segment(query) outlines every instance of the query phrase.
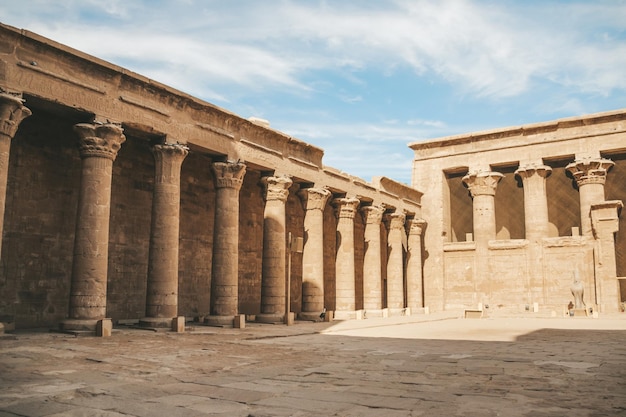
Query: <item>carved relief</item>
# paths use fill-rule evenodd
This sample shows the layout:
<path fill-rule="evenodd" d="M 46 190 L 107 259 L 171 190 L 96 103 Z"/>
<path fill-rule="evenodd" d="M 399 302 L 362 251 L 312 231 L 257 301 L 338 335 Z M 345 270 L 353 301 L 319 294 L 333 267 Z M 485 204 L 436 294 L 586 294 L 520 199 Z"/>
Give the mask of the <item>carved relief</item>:
<path fill-rule="evenodd" d="M 480 195 L 489 195 L 494 196 L 496 191 L 497 185 L 504 175 L 498 172 L 470 172 L 461 179 L 467 186 L 473 197 Z"/>
<path fill-rule="evenodd" d="M 114 161 L 121 146 L 126 140 L 122 127 L 118 125 L 110 123 L 98 125 L 98 124 L 82 123 L 74 126 L 74 130 L 78 133 L 80 139 L 79 146 L 80 154 L 82 158 L 91 157 L 97 157 L 110 159 Z"/>
<path fill-rule="evenodd" d="M 288 176 L 274 176 L 272 177 L 266 177 L 262 178 L 262 183 L 264 187 L 265 191 L 265 197 L 266 201 L 274 201 L 276 200 L 286 202 L 289 194 L 289 188 L 293 182 Z"/>
<path fill-rule="evenodd" d="M 246 170 L 246 165 L 243 163 L 238 161 L 236 162 L 216 162 L 212 164 L 212 168 L 215 175 L 217 188 L 232 188 L 239 190 L 242 185 Z"/>
<path fill-rule="evenodd" d="M 612 160 L 601 158 L 585 158 L 574 162 L 567 165 L 566 168 L 573 176 L 579 187 L 586 184 L 604 184 L 606 179 L 607 172 L 614 164 Z"/>
<path fill-rule="evenodd" d="M 22 120 L 32 114 L 29 108 L 23 106 L 23 100 L 16 96 L 5 93 L 0 93 L 0 134 L 8 137 L 12 139 L 14 136 Z"/>

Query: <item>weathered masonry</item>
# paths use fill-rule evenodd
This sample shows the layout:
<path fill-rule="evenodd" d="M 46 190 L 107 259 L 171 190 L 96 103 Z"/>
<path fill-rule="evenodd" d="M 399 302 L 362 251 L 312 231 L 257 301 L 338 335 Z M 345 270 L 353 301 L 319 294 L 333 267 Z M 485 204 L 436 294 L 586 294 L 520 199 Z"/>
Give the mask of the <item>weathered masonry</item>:
<path fill-rule="evenodd" d="M 423 191 L 422 216 L 429 222 L 424 237 L 424 298 L 431 311 L 462 308 L 483 308 L 491 311 L 554 311 L 559 314 L 574 300 L 572 289 L 574 281 L 581 282 L 587 311 L 620 312 L 626 299 L 626 220 L 620 213 L 626 198 L 626 110 L 452 137 L 410 144 L 415 153 L 412 185 Z"/>
<path fill-rule="evenodd" d="M 324 307 L 339 317 L 401 313 L 422 308 L 420 192 L 382 176 L 369 183 L 322 164 L 322 150 L 270 128 L 264 121 L 247 120 L 164 85 L 26 31 L 0 25 L 0 145 L 0 208 L 5 210 L 0 222 L 3 231 L 0 279 L 0 321 L 13 322 L 18 328 L 61 325 L 65 330 L 93 329 L 102 318 L 138 320 L 147 327 L 169 326 L 174 317 L 196 318 L 210 324 L 228 324 L 243 314 L 262 322 L 282 322 L 288 309 L 304 318 L 318 318 Z"/>

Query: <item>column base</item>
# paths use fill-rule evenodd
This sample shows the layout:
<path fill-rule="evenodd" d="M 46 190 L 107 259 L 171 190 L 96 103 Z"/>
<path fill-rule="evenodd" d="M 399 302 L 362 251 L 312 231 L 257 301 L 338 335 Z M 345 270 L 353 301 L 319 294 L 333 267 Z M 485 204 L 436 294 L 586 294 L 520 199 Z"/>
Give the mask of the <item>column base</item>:
<path fill-rule="evenodd" d="M 261 323 L 270 323 L 268 324 L 284 323 L 284 314 L 272 313 L 266 313 L 262 314 L 257 314 L 256 317 L 256 322 Z"/>
<path fill-rule="evenodd" d="M 297 315 L 299 320 L 310 321 L 317 322 L 324 321 L 323 315 L 322 311 L 318 311 L 320 312 L 301 312 Z"/>
<path fill-rule="evenodd" d="M 172 328 L 172 318 L 170 317 L 167 318 L 163 317 L 146 317 L 141 319 L 140 319 L 138 323 L 139 327 L 154 328 Z"/>
<path fill-rule="evenodd" d="M 231 315 L 224 316 L 216 315 L 210 315 L 204 317 L 204 324 L 209 326 L 224 327 L 233 327 L 234 320 L 235 316 Z"/>
<path fill-rule="evenodd" d="M 59 329 L 62 331 L 91 331 L 95 333 L 98 321 L 98 319 L 67 319 L 62 321 L 59 325 Z"/>

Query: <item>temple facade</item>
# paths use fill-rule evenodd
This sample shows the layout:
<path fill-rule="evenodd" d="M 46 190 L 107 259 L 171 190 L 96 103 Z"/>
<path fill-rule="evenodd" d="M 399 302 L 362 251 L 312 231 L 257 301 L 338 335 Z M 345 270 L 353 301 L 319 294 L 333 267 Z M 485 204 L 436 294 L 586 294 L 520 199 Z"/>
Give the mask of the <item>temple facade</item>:
<path fill-rule="evenodd" d="M 241 117 L 145 77 L 27 31 L 0 24 L 0 323 L 6 328 L 50 327 L 68 331 L 95 330 L 105 322 L 130 322 L 150 328 L 184 326 L 184 319 L 211 325 L 241 326 L 243 319 L 266 323 L 289 322 L 293 317 L 318 321 L 322 313 L 340 320 L 476 308 L 513 312 L 560 310 L 573 298 L 572 287 L 582 282 L 580 301 L 599 312 L 619 311 L 625 290 L 621 277 L 626 276 L 626 237 L 621 209 L 626 196 L 626 111 L 611 113 L 411 144 L 415 157 L 411 187 L 380 175 L 369 182 L 323 164 L 323 150 L 271 128 L 267 121 Z"/>
<path fill-rule="evenodd" d="M 423 239 L 425 247 L 424 266 L 424 301 L 432 311 L 465 308 L 483 309 L 493 314 L 500 312 L 561 314 L 574 299 L 573 290 L 574 282 L 582 282 L 582 307 L 588 313 L 622 311 L 626 293 L 626 219 L 620 215 L 626 196 L 626 109 L 587 116 L 457 136 L 410 144 L 415 154 L 412 177 L 414 186 L 423 192 L 422 215 L 428 223 Z"/>
<path fill-rule="evenodd" d="M 0 25 L 0 167 L 0 226 L 2 233 L 0 280 L 0 322 L 20 328 L 48 326 L 69 330 L 93 330 L 103 319 L 136 321 L 146 327 L 169 327 L 174 318 L 184 317 L 213 325 L 228 325 L 240 317 L 263 322 L 281 322 L 292 315 L 315 321 L 325 309 L 339 319 L 419 311 L 423 298 L 408 295 L 403 282 L 412 282 L 411 291 L 421 291 L 421 239 L 402 239 L 421 222 L 419 191 L 381 176 L 370 183 L 322 164 L 323 150 L 271 128 L 265 120 L 248 120 L 147 78 L 26 31 Z"/>

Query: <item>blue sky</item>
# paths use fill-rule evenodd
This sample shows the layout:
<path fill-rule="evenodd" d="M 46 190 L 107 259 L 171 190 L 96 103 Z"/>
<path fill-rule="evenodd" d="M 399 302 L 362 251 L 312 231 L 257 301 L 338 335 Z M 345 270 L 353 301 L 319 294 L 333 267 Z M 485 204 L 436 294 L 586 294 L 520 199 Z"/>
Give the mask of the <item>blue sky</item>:
<path fill-rule="evenodd" d="M 452 135 L 626 108 L 626 1 L 490 0 L 167 0 L 32 0 L 4 2 L 0 5 L 0 22 L 29 30 L 127 68 L 205 100 L 246 118 L 257 117 L 269 120 L 271 127 L 325 149 L 324 163 L 370 181 L 373 176 L 385 176 L 410 184 L 412 152 L 407 143 Z"/>

